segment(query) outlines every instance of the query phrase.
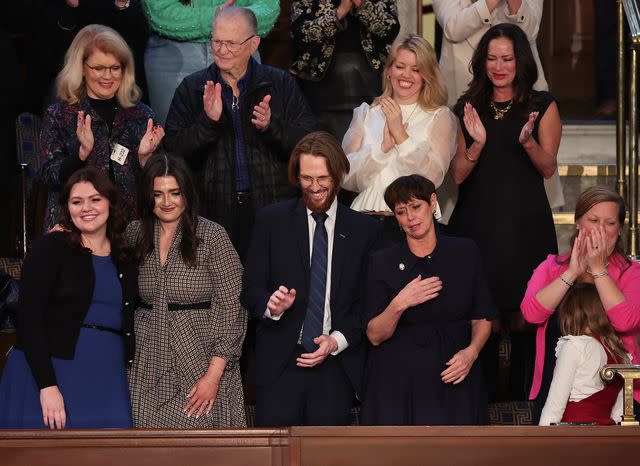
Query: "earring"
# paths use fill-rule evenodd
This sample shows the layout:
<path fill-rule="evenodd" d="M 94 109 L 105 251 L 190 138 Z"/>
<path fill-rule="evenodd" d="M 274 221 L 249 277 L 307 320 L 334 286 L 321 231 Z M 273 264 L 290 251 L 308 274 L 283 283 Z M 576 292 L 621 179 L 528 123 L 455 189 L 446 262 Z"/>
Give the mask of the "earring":
<path fill-rule="evenodd" d="M 390 80 L 390 74 L 386 76 L 386 79 Z"/>

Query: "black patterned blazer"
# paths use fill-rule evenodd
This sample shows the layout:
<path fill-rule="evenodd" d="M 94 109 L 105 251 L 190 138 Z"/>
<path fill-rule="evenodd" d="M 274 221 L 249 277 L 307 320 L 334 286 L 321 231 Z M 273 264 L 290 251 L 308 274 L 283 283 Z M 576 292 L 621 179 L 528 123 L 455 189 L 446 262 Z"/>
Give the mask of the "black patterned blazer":
<path fill-rule="evenodd" d="M 399 32 L 399 24 L 396 0 L 363 0 L 360 8 L 355 9 L 340 22 L 336 16 L 336 10 L 341 0 L 291 0 L 291 30 L 294 48 L 294 59 L 290 69 L 291 73 L 302 79 L 317 81 L 322 79 L 330 65 L 335 46 L 336 35 L 342 30 L 346 29 L 345 21 L 356 20 L 360 23 L 360 44 L 372 69 L 382 71 L 391 44 Z"/>

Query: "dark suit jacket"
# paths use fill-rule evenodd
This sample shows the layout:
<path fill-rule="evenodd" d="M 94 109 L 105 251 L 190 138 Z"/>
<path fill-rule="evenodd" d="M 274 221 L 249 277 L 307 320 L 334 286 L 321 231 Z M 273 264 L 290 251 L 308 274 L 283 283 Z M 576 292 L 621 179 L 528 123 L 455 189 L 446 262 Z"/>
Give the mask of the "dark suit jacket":
<path fill-rule="evenodd" d="M 46 235 L 34 243 L 24 262 L 21 275 L 16 347 L 23 350 L 39 389 L 57 384 L 51 357 L 73 359 L 82 324 L 91 304 L 95 283 L 95 275 L 90 252 L 71 245 L 66 239 L 67 233 L 58 232 Z M 134 352 L 133 315 L 137 302 L 137 268 L 135 263 L 116 263 L 123 294 L 123 326 L 126 363 L 130 365 Z"/>
<path fill-rule="evenodd" d="M 310 251 L 307 213 L 305 205 L 301 199 L 293 199 L 265 207 L 258 215 L 247 257 L 241 301 L 253 317 L 259 319 L 256 332 L 255 381 L 258 386 L 269 385 L 281 374 L 295 349 L 304 320 L 307 306 L 310 268 Z M 376 242 L 380 225 L 374 219 L 338 204 L 334 236 L 331 276 L 330 302 L 332 331 L 341 331 L 350 346 L 337 356 L 356 392 L 359 392 L 364 362 L 363 300 L 366 269 L 368 254 Z M 296 298 L 291 308 L 286 311 L 278 321 L 263 317 L 269 297 L 281 285 L 296 289 Z"/>

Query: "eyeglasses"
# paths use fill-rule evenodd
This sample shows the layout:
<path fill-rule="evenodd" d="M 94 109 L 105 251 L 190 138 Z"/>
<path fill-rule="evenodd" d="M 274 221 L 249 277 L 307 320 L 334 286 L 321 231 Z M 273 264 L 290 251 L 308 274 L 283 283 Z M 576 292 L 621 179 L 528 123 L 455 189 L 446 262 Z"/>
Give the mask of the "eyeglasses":
<path fill-rule="evenodd" d="M 243 41 L 239 42 L 230 40 L 220 40 L 211 38 L 212 45 L 214 50 L 217 51 L 221 50 L 222 46 L 225 46 L 229 52 L 234 53 L 238 52 L 243 45 L 252 38 L 257 36 L 253 34 Z"/>
<path fill-rule="evenodd" d="M 85 65 L 98 75 L 102 76 L 106 75 L 108 70 L 112 76 L 118 76 L 122 73 L 123 67 L 122 65 L 114 65 L 109 67 L 100 65 L 94 66 L 90 65 L 86 62 L 84 62 Z"/>
<path fill-rule="evenodd" d="M 320 186 L 325 188 L 330 187 L 333 182 L 332 176 L 324 176 L 314 177 L 306 175 L 299 175 L 298 177 L 301 185 L 307 187 L 311 186 L 315 181 Z"/>

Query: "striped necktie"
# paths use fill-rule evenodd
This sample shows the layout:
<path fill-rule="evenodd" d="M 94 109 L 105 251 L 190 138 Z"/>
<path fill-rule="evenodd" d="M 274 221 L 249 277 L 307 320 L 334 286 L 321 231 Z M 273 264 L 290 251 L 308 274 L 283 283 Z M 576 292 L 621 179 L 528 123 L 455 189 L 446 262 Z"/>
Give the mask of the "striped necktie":
<path fill-rule="evenodd" d="M 303 327 L 302 344 L 307 351 L 312 352 L 317 351 L 318 345 L 313 342 L 313 339 L 323 334 L 324 313 L 327 275 L 328 253 L 328 243 L 327 232 L 324 223 L 327 217 L 327 213 L 311 213 L 316 222 L 316 226 L 314 235 L 310 275 L 310 280 L 308 305 Z"/>

